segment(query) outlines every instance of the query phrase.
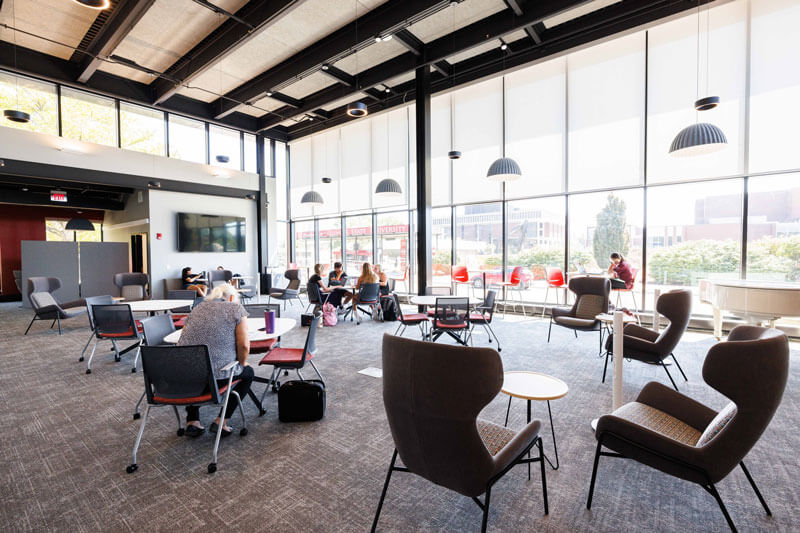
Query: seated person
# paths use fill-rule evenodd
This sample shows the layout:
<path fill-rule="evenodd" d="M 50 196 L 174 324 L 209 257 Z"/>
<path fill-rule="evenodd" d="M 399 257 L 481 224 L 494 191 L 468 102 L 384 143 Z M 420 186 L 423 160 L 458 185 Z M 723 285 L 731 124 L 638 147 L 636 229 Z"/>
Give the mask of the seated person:
<path fill-rule="evenodd" d="M 323 275 L 323 264 L 314 264 L 314 273 L 307 282 L 317 284 L 319 288 L 322 303 L 330 303 L 335 307 L 340 307 L 342 303 L 342 299 L 346 291 L 344 291 L 335 287 L 325 287 L 322 277 Z M 325 294 L 328 295 L 326 300 Z"/>
<path fill-rule="evenodd" d="M 328 285 L 331 286 L 338 286 L 345 285 L 347 278 L 347 274 L 343 271 L 341 262 L 334 262 L 334 269 L 330 272 L 328 276 L 329 280 Z"/>
<path fill-rule="evenodd" d="M 358 302 L 357 298 L 358 290 L 362 284 L 375 283 L 379 283 L 378 277 L 373 270 L 368 262 L 362 264 L 361 274 L 357 280 L 355 287 L 356 289 L 355 294 L 348 294 L 344 303 L 348 303 L 353 300 L 355 300 L 356 305 Z"/>
<path fill-rule="evenodd" d="M 607 273 L 614 275 L 610 280 L 612 289 L 632 289 L 634 277 L 629 264 L 620 253 L 614 252 L 610 254 L 611 264 L 609 267 Z"/>
<path fill-rule="evenodd" d="M 242 399 L 248 394 L 255 372 L 247 363 L 250 347 L 247 322 L 247 312 L 239 302 L 238 292 L 229 284 L 221 284 L 211 291 L 203 305 L 197 306 L 187 318 L 178 345 L 207 345 L 212 365 L 215 371 L 218 386 L 226 385 L 231 371 L 238 382 L 233 388 Z M 211 432 L 222 431 L 222 437 L 229 436 L 234 430 L 225 424 L 238 407 L 235 397 L 231 396 L 223 419 L 218 415 L 211 427 Z M 199 421 L 199 406 L 186 406 L 187 421 L 186 436 L 198 437 L 205 430 Z M 222 373 L 217 370 L 234 361 L 239 362 L 232 370 Z"/>
<path fill-rule="evenodd" d="M 233 279 L 229 282 L 235 287 L 238 288 L 240 280 L 238 279 Z M 222 266 L 218 266 L 216 270 L 221 271 L 225 270 L 226 269 Z M 233 277 L 237 277 L 241 275 L 238 274 L 233 274 Z"/>
<path fill-rule="evenodd" d="M 202 277 L 202 274 L 193 274 L 191 267 L 186 267 L 182 269 L 182 274 L 181 276 L 183 284 L 183 289 L 188 290 L 193 290 L 200 296 L 205 297 L 207 293 L 207 288 L 203 282 L 197 280 Z"/>
<path fill-rule="evenodd" d="M 388 279 L 386 273 L 382 269 L 380 264 L 374 264 L 374 271 L 378 279 L 380 290 L 380 295 L 389 295 L 389 288 Z"/>

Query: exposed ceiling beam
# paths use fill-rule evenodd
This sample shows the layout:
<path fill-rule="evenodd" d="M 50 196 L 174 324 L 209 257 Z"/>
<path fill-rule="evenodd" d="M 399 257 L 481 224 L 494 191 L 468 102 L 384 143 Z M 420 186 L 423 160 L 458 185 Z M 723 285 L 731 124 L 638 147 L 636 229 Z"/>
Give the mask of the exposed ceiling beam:
<path fill-rule="evenodd" d="M 517 52 L 502 57 L 498 50 L 491 50 L 453 65 L 456 71 L 455 79 L 437 75 L 431 75 L 431 93 L 433 94 L 489 76 L 498 74 L 504 70 L 542 60 L 554 55 L 639 27 L 697 8 L 697 1 L 662 0 L 658 1 L 628 0 L 604 8 L 545 30 L 541 34 L 543 41 L 540 45 L 532 44 L 528 37 L 508 44 Z M 411 80 L 394 88 L 396 93 L 379 103 L 369 104 L 369 111 L 374 112 L 406 104 L 415 97 L 415 81 Z M 345 114 L 346 104 L 331 111 L 332 117 L 324 123 L 323 129 L 340 126 L 356 119 Z M 322 130 L 318 127 L 313 131 L 304 124 L 298 124 L 288 129 L 290 141 Z M 714 0 L 700 0 L 701 6 Z"/>
<path fill-rule="evenodd" d="M 117 47 L 154 3 L 156 0 L 119 0 L 113 12 L 96 37 L 86 49 L 87 55 L 83 55 L 77 81 L 85 84 L 97 70 L 103 61 L 97 57 L 103 58 L 110 56 Z"/>
<path fill-rule="evenodd" d="M 303 105 L 302 101 L 294 98 L 282 93 L 278 92 L 273 92 L 270 97 L 271 98 L 282 102 L 292 108 L 297 109 Z"/>
<path fill-rule="evenodd" d="M 526 26 L 524 29 L 527 35 L 533 40 L 535 44 L 541 44 L 542 40 L 540 34 L 544 29 L 544 25 L 540 22 L 535 25 Z M 516 16 L 521 16 L 524 12 L 526 0 L 504 0 L 504 3 L 513 11 Z"/>
<path fill-rule="evenodd" d="M 218 117 L 223 117 L 237 107 L 236 101 L 257 101 L 269 91 L 281 89 L 283 84 L 289 81 L 318 70 L 322 64 L 331 64 L 361 48 L 374 43 L 375 36 L 395 32 L 448 6 L 448 0 L 388 0 L 359 18 L 311 45 L 275 66 L 229 92 L 215 103 L 220 110 Z"/>
<path fill-rule="evenodd" d="M 169 79 L 159 78 L 151 84 L 154 90 L 154 104 L 160 104 L 175 94 L 182 84 L 186 84 L 211 68 L 215 64 L 269 26 L 294 6 L 299 4 L 298 0 L 251 0 L 235 13 L 236 19 L 229 18 L 166 70 L 165 74 Z M 169 80 L 180 80 L 180 85 Z M 246 21 L 246 25 L 238 20 Z"/>
<path fill-rule="evenodd" d="M 355 77 L 340 69 L 332 65 L 325 64 L 321 68 L 320 72 L 338 82 L 348 86 L 355 86 L 356 82 Z"/>
<path fill-rule="evenodd" d="M 372 87 L 391 79 L 413 71 L 419 66 L 430 65 L 463 51 L 468 50 L 534 23 L 588 2 L 589 0 L 543 0 L 531 6 L 522 16 L 514 16 L 512 10 L 506 9 L 426 44 L 422 56 L 417 56 L 412 52 L 405 53 L 360 73 L 358 79 L 360 87 Z M 359 87 L 350 87 L 342 88 L 336 87 L 338 95 L 327 100 L 323 98 L 324 90 L 304 98 L 305 105 L 296 110 L 295 114 L 301 114 L 326 105 L 330 102 L 360 91 Z M 260 127 L 269 128 L 283 121 L 279 117 L 268 115 L 261 117 Z"/>
<path fill-rule="evenodd" d="M 395 39 L 412 53 L 417 56 L 423 55 L 425 48 L 425 44 L 409 31 L 404 29 L 399 31 L 394 34 Z M 432 64 L 432 68 L 446 76 L 450 74 L 450 65 L 445 59 Z"/>

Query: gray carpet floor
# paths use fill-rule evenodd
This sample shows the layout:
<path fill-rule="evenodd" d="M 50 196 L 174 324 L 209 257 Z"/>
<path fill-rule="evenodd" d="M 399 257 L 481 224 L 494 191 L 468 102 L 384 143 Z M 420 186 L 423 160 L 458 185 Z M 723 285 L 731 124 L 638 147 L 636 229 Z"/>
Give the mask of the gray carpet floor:
<path fill-rule="evenodd" d="M 0 304 L 0 531 L 104 531 L 147 530 L 320 531 L 368 532 L 393 448 L 381 400 L 381 379 L 357 373 L 366 367 L 380 367 L 382 334 L 394 331 L 395 323 L 344 323 L 320 331 L 317 364 L 329 387 L 326 418 L 316 423 L 283 424 L 278 421 L 276 396 L 268 392 L 263 418 L 247 400 L 248 436 L 235 435 L 221 442 L 218 473 L 206 474 L 213 442 L 209 432 L 196 439 L 176 436 L 174 414 L 167 408 L 154 409 L 138 455 L 139 472 L 124 473 L 140 423 L 130 416 L 142 389 L 142 375 L 130 373 L 130 356 L 115 364 L 111 352 L 98 350 L 90 376 L 77 358 L 89 332 L 85 317 L 65 322 L 64 336 L 37 321 L 28 337 L 21 336 L 32 314 L 15 303 Z M 592 511 L 585 509 L 595 443 L 589 421 L 611 408 L 611 383 L 601 384 L 602 360 L 597 355 L 597 334 L 584 333 L 575 339 L 571 331 L 556 328 L 548 345 L 546 320 L 498 317 L 495 326 L 502 343 L 504 369 L 538 370 L 564 379 L 570 387 L 569 395 L 552 403 L 561 469 L 546 471 L 551 513 L 544 517 L 538 469 L 529 483 L 524 466 L 515 468 L 493 489 L 489 531 L 727 531 L 726 523 L 713 498 L 698 486 L 666 476 L 628 460 L 604 459 L 601 463 Z M 717 486 L 740 531 L 800 531 L 800 470 L 797 457 L 800 396 L 797 346 L 793 344 L 791 376 L 779 412 L 746 461 L 775 515 L 767 518 L 740 469 Z M 394 475 L 379 524 L 379 531 L 479 531 L 481 512 L 473 501 L 409 474 Z M 690 382 L 678 381 L 680 390 L 716 409 L 728 401 L 702 381 L 699 369 L 713 337 L 689 332 L 676 351 Z M 630 401 L 647 381 L 669 382 L 661 368 L 626 361 L 624 395 Z M 482 417 L 502 424 L 508 399 L 501 394 L 486 409 Z M 533 416 L 543 419 L 545 451 L 553 454 L 546 405 L 536 404 Z M 525 421 L 525 402 L 512 403 L 510 427 L 520 427 Z M 283 346 L 302 346 L 306 330 L 299 327 L 283 338 Z M 214 408 L 203 408 L 201 418 L 207 426 L 216 414 Z M 485 333 L 475 334 L 475 345 L 488 345 Z M 299 316 L 298 305 L 283 316 Z"/>

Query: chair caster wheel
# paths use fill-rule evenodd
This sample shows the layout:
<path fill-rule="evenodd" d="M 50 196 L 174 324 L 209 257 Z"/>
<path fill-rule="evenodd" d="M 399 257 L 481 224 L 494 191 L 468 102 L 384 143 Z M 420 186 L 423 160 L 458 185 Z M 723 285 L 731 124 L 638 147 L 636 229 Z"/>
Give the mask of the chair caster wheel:
<path fill-rule="evenodd" d="M 240 431 L 240 436 L 246 436 L 248 433 L 248 429 L 246 428 L 242 428 Z"/>
<path fill-rule="evenodd" d="M 91 369 L 87 369 L 85 373 L 87 374 L 91 374 L 92 373 Z"/>
<path fill-rule="evenodd" d="M 288 370 L 285 370 L 284 372 L 284 376 L 288 376 L 289 374 Z"/>
<path fill-rule="evenodd" d="M 502 350 L 499 346 L 497 350 L 498 352 L 502 351 Z"/>
<path fill-rule="evenodd" d="M 83 362 L 84 361 L 84 357 L 82 356 L 81 356 L 78 361 L 81 362 Z"/>
<path fill-rule="evenodd" d="M 259 412 L 259 416 L 262 416 L 266 414 L 266 410 L 261 409 Z"/>
<path fill-rule="evenodd" d="M 207 468 L 209 474 L 213 474 L 214 473 L 217 471 L 217 467 L 216 463 L 210 463 Z"/>
<path fill-rule="evenodd" d="M 177 431 L 177 436 L 180 437 L 184 436 L 185 432 L 185 429 L 183 428 L 179 428 Z"/>
<path fill-rule="evenodd" d="M 126 472 L 130 474 L 133 473 L 138 470 L 138 465 L 134 463 L 126 467 Z"/>
<path fill-rule="evenodd" d="M 133 419 L 136 420 L 140 419 L 141 418 L 141 414 L 137 412 L 133 414 Z"/>
<path fill-rule="evenodd" d="M 135 373 L 137 372 L 136 368 L 132 368 L 131 371 L 131 373 Z"/>
<path fill-rule="evenodd" d="M 116 362 L 120 362 L 121 360 L 121 358 L 117 357 L 115 357 L 114 361 Z"/>

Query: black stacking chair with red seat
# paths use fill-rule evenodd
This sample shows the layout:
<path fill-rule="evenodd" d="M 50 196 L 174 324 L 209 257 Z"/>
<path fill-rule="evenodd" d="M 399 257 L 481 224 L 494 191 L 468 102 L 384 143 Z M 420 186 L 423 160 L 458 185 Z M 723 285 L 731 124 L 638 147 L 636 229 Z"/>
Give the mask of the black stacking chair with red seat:
<path fill-rule="evenodd" d="M 280 318 L 281 310 L 280 304 L 245 304 L 244 307 L 249 317 L 258 318 L 264 318 L 265 312 L 271 310 L 275 312 L 276 318 Z M 261 354 L 266 353 L 278 346 L 280 342 L 280 337 L 258 341 L 250 341 L 250 354 Z"/>
<path fill-rule="evenodd" d="M 183 327 L 186 319 L 193 308 L 194 304 L 189 306 L 173 309 L 170 314 L 174 323 L 175 327 L 179 329 Z M 195 301 L 197 294 L 194 290 L 169 290 L 167 293 L 167 300 L 190 300 Z"/>
<path fill-rule="evenodd" d="M 372 317 L 376 309 L 380 310 L 380 287 L 379 283 L 364 283 L 359 286 L 359 291 L 345 316 L 351 313 L 351 322 L 354 314 L 358 325 L 361 321 L 359 312 L 366 314 Z"/>
<path fill-rule="evenodd" d="M 137 454 L 151 408 L 155 406 L 172 406 L 178 422 L 177 436 L 183 436 L 184 432 L 177 406 L 220 405 L 223 413 L 226 409 L 232 393 L 237 399 L 242 422 L 241 436 L 247 435 L 246 423 L 240 399 L 233 387 L 237 382 L 231 372 L 226 385 L 219 387 L 206 345 L 188 345 L 184 346 L 143 346 L 142 351 L 142 362 L 147 405 L 133 450 L 133 462 L 125 469 L 130 474 L 138 469 Z M 208 473 L 214 473 L 217 469 L 217 458 L 220 438 L 223 432 L 218 430 L 214 443 L 212 462 L 208 466 Z M 236 360 L 216 371 L 224 372 L 235 368 Z"/>
<path fill-rule="evenodd" d="M 425 295 L 442 296 L 452 296 L 453 294 L 451 286 L 428 286 L 425 290 Z M 428 308 L 427 313 L 429 317 L 433 318 L 435 314 L 435 308 Z"/>
<path fill-rule="evenodd" d="M 169 314 L 157 315 L 141 320 L 141 327 L 145 346 L 153 346 L 164 345 L 164 338 L 172 333 L 177 329 Z M 145 392 L 143 392 L 135 407 L 133 418 L 135 420 L 140 418 L 139 408 L 145 397 Z"/>
<path fill-rule="evenodd" d="M 432 328 L 430 335 L 432 341 L 435 342 L 442 335 L 446 333 L 460 344 L 467 346 L 471 339 L 469 301 L 469 297 L 442 297 L 436 299 L 435 311 Z"/>
<path fill-rule="evenodd" d="M 403 313 L 397 294 L 393 293 L 391 296 L 393 297 L 398 318 L 400 322 L 397 329 L 394 334 L 402 336 L 407 326 L 412 325 L 418 326 L 423 340 L 427 339 L 427 329 L 430 322 L 426 313 L 419 313 L 407 314 Z"/>
<path fill-rule="evenodd" d="M 87 362 L 86 374 L 91 374 L 91 363 L 96 350 L 97 344 L 100 340 L 111 340 L 115 355 L 115 361 L 119 362 L 122 355 L 136 348 L 136 354 L 131 371 L 135 373 L 140 353 L 141 337 L 141 325 L 133 316 L 130 306 L 126 304 L 115 304 L 113 305 L 92 305 L 92 315 L 94 324 L 95 340 L 92 351 Z M 120 351 L 116 343 L 123 340 L 131 340 L 136 341 L 126 348 Z"/>
<path fill-rule="evenodd" d="M 496 306 L 495 297 L 496 299 L 496 290 L 488 290 L 483 304 L 477 307 L 475 312 L 470 313 L 470 322 L 473 330 L 475 325 L 479 325 L 483 326 L 489 338 L 491 344 L 493 336 L 497 344 L 497 350 L 501 352 L 500 342 L 497 336 L 491 327 L 491 324 Z"/>
<path fill-rule="evenodd" d="M 316 353 L 317 349 L 315 340 L 322 314 L 318 314 L 313 317 L 307 336 L 304 347 L 302 348 L 288 348 L 278 347 L 273 349 L 266 354 L 259 363 L 259 366 L 266 365 L 272 365 L 273 369 L 267 386 L 262 394 L 261 401 L 262 404 L 267 391 L 271 385 L 273 391 L 277 391 L 280 386 L 279 378 L 281 370 L 295 370 L 300 379 L 305 380 L 299 370 L 304 368 L 306 361 L 310 364 L 321 381 L 323 378 L 312 360 Z"/>
<path fill-rule="evenodd" d="M 79 358 L 79 362 L 83 362 L 85 353 L 90 343 L 96 336 L 96 328 L 92 313 L 92 306 L 97 305 L 111 305 L 114 303 L 112 295 L 102 295 L 104 296 L 87 297 L 85 300 L 91 333 L 83 349 Z"/>

